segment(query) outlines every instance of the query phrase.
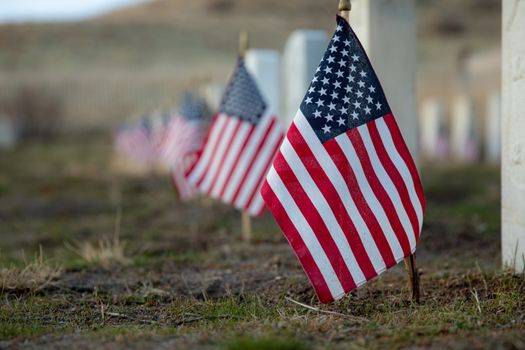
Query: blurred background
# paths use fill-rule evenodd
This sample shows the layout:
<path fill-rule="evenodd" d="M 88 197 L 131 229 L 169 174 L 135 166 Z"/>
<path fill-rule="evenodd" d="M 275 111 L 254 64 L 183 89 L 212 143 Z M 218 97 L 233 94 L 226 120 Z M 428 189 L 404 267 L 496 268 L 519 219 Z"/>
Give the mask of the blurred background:
<path fill-rule="evenodd" d="M 182 90 L 215 82 L 224 83 L 232 68 L 237 52 L 238 31 L 244 28 L 250 30 L 252 47 L 282 50 L 291 31 L 299 29 L 319 29 L 328 32 L 333 31 L 335 8 L 332 2 L 311 0 L 289 1 L 194 0 L 190 2 L 181 0 L 159 0 L 151 1 L 129 0 L 37 1 L 25 0 L 1 4 L 0 13 L 0 118 L 10 120 L 23 136 L 108 130 L 132 115 L 138 115 L 156 108 L 166 108 L 175 104 Z M 443 100 L 445 116 L 452 113 L 449 101 L 458 91 L 467 89 L 475 97 L 481 130 L 484 120 L 486 95 L 499 88 L 500 0 L 417 0 L 418 74 L 418 95 L 422 101 L 430 96 Z"/>

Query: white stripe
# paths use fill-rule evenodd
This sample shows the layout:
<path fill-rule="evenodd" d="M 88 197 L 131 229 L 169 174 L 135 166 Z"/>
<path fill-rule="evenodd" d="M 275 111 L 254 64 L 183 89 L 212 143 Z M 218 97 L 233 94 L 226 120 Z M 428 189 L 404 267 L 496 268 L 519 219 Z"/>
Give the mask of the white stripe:
<path fill-rule="evenodd" d="M 368 126 L 364 125 L 357 128 L 357 129 L 360 134 L 370 159 L 372 167 L 378 179 L 381 183 L 393 203 L 394 207 L 408 238 L 412 252 L 415 248 L 415 238 L 413 229 L 409 218 L 401 200 L 401 198 L 393 182 L 384 167 L 377 154 L 367 127 Z"/>
<path fill-rule="evenodd" d="M 384 145 L 390 158 L 400 173 L 402 177 L 409 194 L 412 204 L 414 207 L 417 214 L 420 228 L 421 229 L 423 214 L 422 204 L 420 202 L 416 192 L 414 183 L 410 172 L 406 164 L 400 155 L 393 141 L 390 131 L 383 118 L 376 119 L 376 124 Z"/>
<path fill-rule="evenodd" d="M 267 179 L 268 184 L 274 193 L 284 209 L 290 220 L 300 235 L 304 243 L 323 276 L 333 298 L 336 299 L 344 295 L 344 290 L 327 256 L 313 231 L 299 209 L 274 168 L 272 167 L 269 172 Z"/>
<path fill-rule="evenodd" d="M 260 192 L 262 185 L 264 181 L 260 184 L 260 185 L 249 208 L 246 209 L 249 214 L 254 216 L 259 214 L 262 210 L 265 204 L 261 194 Z"/>
<path fill-rule="evenodd" d="M 302 187 L 313 204 L 326 226 L 337 247 L 339 252 L 351 274 L 354 281 L 357 285 L 364 283 L 366 279 L 356 259 L 347 239 L 336 218 L 325 198 L 308 172 L 304 165 L 287 138 L 285 138 L 281 146 L 280 151 L 293 172 L 300 182 Z"/>
<path fill-rule="evenodd" d="M 319 140 L 317 136 L 300 110 L 299 110 L 294 122 L 319 163 L 329 177 L 346 209 L 348 214 L 355 226 L 357 232 L 360 237 L 364 247 L 377 274 L 381 273 L 386 269 L 386 265 L 365 222 L 355 204 L 344 179 L 342 175 L 330 156 Z"/>
<path fill-rule="evenodd" d="M 219 196 L 224 184 L 227 179 L 237 155 L 251 128 L 252 127 L 250 123 L 241 123 L 234 141 L 231 146 L 230 152 L 228 154 L 220 171 L 217 182 L 211 192 L 211 196 L 216 198 Z"/>
<path fill-rule="evenodd" d="M 225 155 L 229 143 L 235 130 L 235 128 L 239 120 L 235 118 L 227 118 L 229 119 L 217 145 L 213 148 L 216 148 L 216 152 L 214 153 L 211 165 L 206 174 L 204 179 L 201 183 L 199 187 L 202 192 L 208 192 L 214 179 L 217 177 L 221 166 L 222 166 L 221 161 Z"/>
<path fill-rule="evenodd" d="M 250 138 L 242 154 L 236 167 L 235 168 L 229 181 L 223 196 L 223 200 L 230 204 L 235 194 L 249 164 L 252 159 L 257 148 L 269 124 L 274 118 L 269 114 L 267 114 L 261 118 Z"/>
<path fill-rule="evenodd" d="M 338 136 L 336 139 L 353 171 L 359 187 L 370 209 L 377 220 L 388 242 L 396 261 L 404 257 L 404 253 L 398 239 L 397 238 L 389 221 L 385 211 L 374 193 L 362 167 L 361 161 L 348 137 L 345 132 L 345 134 Z"/>
<path fill-rule="evenodd" d="M 226 120 L 226 118 L 222 113 L 215 122 L 210 134 L 204 150 L 195 167 L 189 175 L 188 180 L 191 184 L 195 185 L 201 177 L 206 168 L 207 164 L 211 161 L 211 155 L 213 151 L 218 138 L 220 137 L 220 132 L 222 127 Z"/>
<path fill-rule="evenodd" d="M 267 138 L 261 141 L 264 143 L 261 150 L 258 155 L 255 162 L 252 167 L 250 172 L 247 174 L 247 178 L 235 203 L 239 207 L 243 208 L 248 204 L 247 201 L 255 189 L 260 185 L 259 181 L 260 181 L 266 166 L 273 156 L 276 145 L 280 140 L 282 134 L 279 125 L 275 123 Z"/>

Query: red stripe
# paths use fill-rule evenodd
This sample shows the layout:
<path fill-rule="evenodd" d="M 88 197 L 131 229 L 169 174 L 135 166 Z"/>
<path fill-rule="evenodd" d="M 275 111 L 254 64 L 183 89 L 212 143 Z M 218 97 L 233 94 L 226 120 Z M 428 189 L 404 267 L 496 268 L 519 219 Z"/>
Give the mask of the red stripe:
<path fill-rule="evenodd" d="M 207 193 L 210 194 L 215 186 L 224 165 L 225 158 L 226 158 L 229 153 L 230 153 L 232 144 L 237 137 L 237 134 L 239 129 L 243 122 L 239 119 L 235 118 L 237 120 L 231 122 L 235 122 L 238 124 L 236 125 L 235 125 L 233 133 L 221 157 L 217 171 L 214 175 L 213 181 L 212 182 Z"/>
<path fill-rule="evenodd" d="M 260 189 L 259 183 L 260 184 L 261 184 L 266 176 L 274 158 L 281 144 L 282 139 L 283 135 L 281 134 L 279 139 L 275 144 L 272 150 L 271 156 L 268 159 L 258 180 L 257 181 L 257 187 L 255 187 L 247 202 L 246 207 L 247 209 L 251 206 L 257 192 L 258 193 Z"/>
<path fill-rule="evenodd" d="M 409 170 L 415 187 L 416 192 L 422 207 L 424 215 L 426 208 L 426 201 L 424 195 L 420 178 L 416 166 L 408 148 L 402 137 L 401 132 L 393 115 L 389 114 L 383 118 L 390 131 L 395 145 L 398 152 L 403 159 Z"/>
<path fill-rule="evenodd" d="M 357 129 L 353 129 L 346 133 L 355 149 L 367 179 L 375 195 L 378 199 L 386 214 L 390 224 L 403 250 L 404 255 L 406 256 L 410 254 L 410 244 L 407 236 L 408 232 L 405 231 L 398 216 L 393 203 L 391 199 L 384 188 L 383 184 L 379 180 L 374 170 L 365 146 Z"/>
<path fill-rule="evenodd" d="M 234 122 L 231 118 L 227 117 L 226 116 L 225 121 L 221 127 L 216 141 L 213 145 L 207 144 L 205 148 L 206 149 L 208 149 L 208 147 L 212 148 L 212 152 L 206 165 L 206 167 L 202 174 L 198 180 L 195 186 L 199 188 L 206 176 L 210 176 L 209 173 L 211 165 L 216 156 L 217 150 L 224 132 L 226 128 L 230 122 Z M 211 132 L 213 129 L 209 131 L 211 135 Z"/>
<path fill-rule="evenodd" d="M 355 174 L 342 149 L 335 139 L 331 139 L 330 141 L 324 143 L 323 145 L 334 162 L 345 181 L 355 204 L 364 220 L 380 252 L 387 267 L 390 267 L 396 264 L 396 262 L 389 244 L 381 227 L 376 217 L 370 208 L 357 181 Z M 342 138 L 347 136 L 341 135 Z"/>
<path fill-rule="evenodd" d="M 333 184 L 318 161 L 294 123 L 293 122 L 287 134 L 288 139 L 319 189 L 329 205 L 345 235 L 356 259 L 366 279 L 369 280 L 376 276 L 377 274 L 364 247 L 360 237 L 353 222 L 349 216 L 343 202 Z"/>
<path fill-rule="evenodd" d="M 238 185 L 235 193 L 232 198 L 231 203 L 235 203 L 239 194 L 245 183 L 251 171 L 254 164 L 257 159 L 259 154 L 263 148 L 267 140 L 268 136 L 273 129 L 273 127 L 276 123 L 276 118 L 272 118 L 272 119 L 267 128 L 257 147 L 256 151 L 251 158 L 249 165 L 245 168 L 243 176 L 241 181 Z M 257 184 L 256 189 L 259 184 Z"/>
<path fill-rule="evenodd" d="M 276 157 L 274 164 L 275 169 L 288 191 L 292 196 L 297 206 L 313 231 L 326 254 L 345 292 L 355 289 L 356 285 L 348 268 L 329 230 L 326 226 L 320 214 L 315 206 L 304 190 L 299 180 L 293 172 L 280 151 Z"/>
<path fill-rule="evenodd" d="M 193 171 L 195 167 L 199 161 L 200 157 L 202 154 L 202 150 L 198 150 L 200 151 L 195 152 L 196 157 L 194 158 L 193 162 L 189 165 L 187 170 L 185 172 L 185 177 L 188 178 Z"/>
<path fill-rule="evenodd" d="M 385 148 L 375 122 L 375 120 L 366 124 L 370 133 L 371 139 L 374 145 L 377 154 L 381 162 L 391 179 L 399 193 L 403 206 L 407 213 L 413 229 L 415 237 L 418 237 L 419 226 L 417 216 L 414 208 L 411 202 L 409 194 L 402 177 L 398 170 L 389 157 L 388 152 Z"/>
<path fill-rule="evenodd" d="M 189 177 L 190 175 L 194 170 L 196 166 L 200 161 L 200 159 L 206 148 L 208 144 L 210 135 L 213 128 L 215 126 L 220 115 L 220 113 L 216 113 L 213 117 L 212 120 L 211 125 L 203 141 L 202 148 L 197 152 L 197 156 L 194 162 L 193 163 L 186 172 L 186 177 Z"/>
<path fill-rule="evenodd" d="M 253 134 L 255 130 L 255 126 L 250 126 L 249 132 L 248 133 L 241 147 L 238 152 L 236 157 L 230 170 L 227 176 L 220 193 L 219 198 L 224 198 L 224 194 L 230 182 L 232 176 L 235 170 L 236 170 L 241 157 L 245 150 L 249 141 L 250 141 Z"/>
<path fill-rule="evenodd" d="M 260 192 L 264 199 L 290 245 L 293 249 L 311 283 L 314 287 L 315 291 L 322 303 L 328 303 L 334 300 L 323 276 L 320 270 L 303 240 L 301 236 L 291 221 L 279 200 L 271 188 L 265 181 Z"/>

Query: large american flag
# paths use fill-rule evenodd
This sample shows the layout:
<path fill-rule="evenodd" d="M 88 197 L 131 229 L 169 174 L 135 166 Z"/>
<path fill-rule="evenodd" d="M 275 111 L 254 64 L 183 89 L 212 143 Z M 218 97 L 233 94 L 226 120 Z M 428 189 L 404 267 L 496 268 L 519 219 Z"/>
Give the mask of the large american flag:
<path fill-rule="evenodd" d="M 264 203 L 259 191 L 264 178 L 282 139 L 283 133 L 276 116 L 270 113 L 254 79 L 246 69 L 244 60 L 240 58 L 234 73 L 226 90 L 219 111 L 214 118 L 206 141 L 200 156 L 187 174 L 188 181 L 198 187 L 200 191 L 242 210 L 253 216 L 261 214 L 264 209 Z"/>
<path fill-rule="evenodd" d="M 383 272 L 415 251 L 421 228 L 425 206 L 425 201 L 416 167 L 404 141 L 377 77 L 362 46 L 346 20 L 338 16 L 336 30 L 264 183 L 261 191 L 265 201 L 301 262 L 321 301 L 325 303 L 335 300 Z"/>
<path fill-rule="evenodd" d="M 198 192 L 194 185 L 188 182 L 184 174 L 196 160 L 197 152 L 202 148 L 205 132 L 205 126 L 204 119 L 206 112 L 206 105 L 202 100 L 190 93 L 185 93 L 180 107 L 178 111 L 174 113 L 166 129 L 159 156 L 161 163 L 165 165 L 171 172 L 174 185 L 181 200 L 188 200 L 194 197 Z"/>

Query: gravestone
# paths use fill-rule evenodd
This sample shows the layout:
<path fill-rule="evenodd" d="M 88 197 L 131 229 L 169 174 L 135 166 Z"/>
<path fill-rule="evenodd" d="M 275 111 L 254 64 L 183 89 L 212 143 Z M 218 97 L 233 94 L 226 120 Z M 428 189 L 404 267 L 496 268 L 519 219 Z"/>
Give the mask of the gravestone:
<path fill-rule="evenodd" d="M 245 58 L 246 67 L 256 81 L 270 112 L 279 117 L 281 111 L 280 104 L 280 54 L 274 50 L 251 49 L 247 51 Z"/>
<path fill-rule="evenodd" d="M 420 144 L 422 153 L 426 159 L 438 159 L 442 160 L 446 158 L 448 154 L 448 139 L 445 109 L 442 101 L 435 98 L 428 98 L 422 102 L 420 114 Z"/>
<path fill-rule="evenodd" d="M 225 84 L 218 82 L 211 82 L 207 84 L 202 88 L 202 94 L 207 106 L 214 112 L 218 110 L 220 106 L 224 92 L 225 88 Z"/>
<path fill-rule="evenodd" d="M 390 105 L 398 123 L 408 147 L 415 159 L 418 153 L 418 129 L 416 91 L 417 43 L 416 36 L 416 17 L 414 0 L 359 0 L 352 2 L 352 10 L 350 14 L 350 23 L 361 41 L 381 82 Z"/>
<path fill-rule="evenodd" d="M 525 104 L 525 1 L 513 0 L 504 0 L 503 5 L 503 12 L 502 25 L 503 29 L 502 52 L 502 162 L 502 256 L 504 265 L 514 268 L 516 272 L 523 272 L 525 268 L 525 122 L 524 114 Z"/>
<path fill-rule="evenodd" d="M 282 119 L 285 126 L 288 127 L 291 123 L 299 107 L 318 66 L 326 49 L 328 40 L 325 32 L 318 30 L 297 30 L 290 35 L 285 46 L 283 57 L 283 79 L 284 95 L 283 104 L 284 106 Z"/>
<path fill-rule="evenodd" d="M 479 140 L 477 126 L 477 122 L 473 100 L 467 94 L 461 93 L 454 98 L 452 109 L 451 130 L 451 149 L 452 157 L 457 161 L 465 163 L 471 163 L 476 161 L 479 156 Z"/>
<path fill-rule="evenodd" d="M 485 158 L 487 162 L 492 163 L 500 162 L 501 150 L 501 97 L 499 91 L 490 94 L 487 98 L 485 129 Z"/>
<path fill-rule="evenodd" d="M 0 116 L 0 150 L 6 150 L 11 149 L 15 147 L 18 141 L 18 133 L 16 128 L 12 120 L 12 119 L 6 117 Z"/>

